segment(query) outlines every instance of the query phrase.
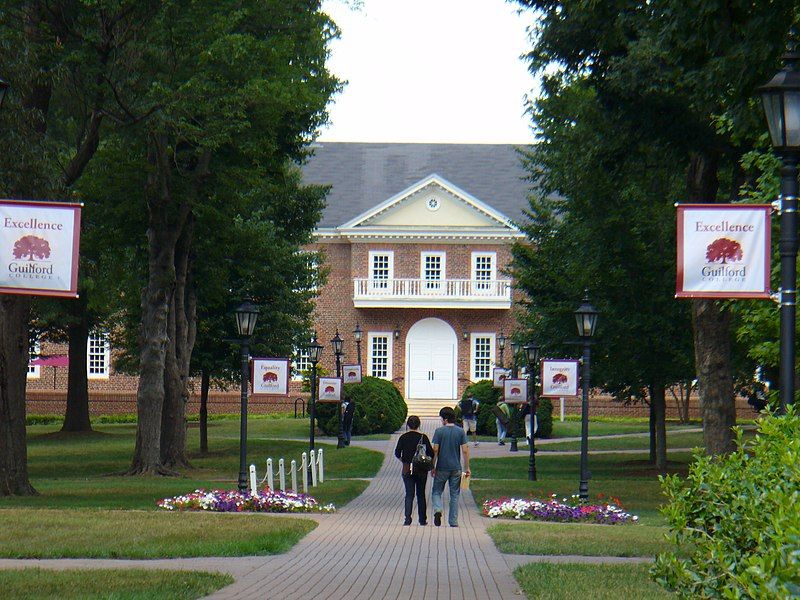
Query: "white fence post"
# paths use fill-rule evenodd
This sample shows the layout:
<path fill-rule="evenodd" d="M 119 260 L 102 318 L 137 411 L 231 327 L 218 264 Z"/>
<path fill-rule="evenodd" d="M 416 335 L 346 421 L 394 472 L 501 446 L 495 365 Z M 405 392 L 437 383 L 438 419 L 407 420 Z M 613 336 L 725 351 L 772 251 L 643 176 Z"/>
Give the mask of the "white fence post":
<path fill-rule="evenodd" d="M 560 402 L 560 421 L 563 422 L 565 421 L 565 400 L 564 396 L 559 398 Z"/>
<path fill-rule="evenodd" d="M 256 469 L 255 465 L 251 464 L 249 469 L 250 479 L 250 486 L 252 495 L 257 493 L 257 480 Z"/>
<path fill-rule="evenodd" d="M 291 472 L 291 483 L 292 491 L 296 493 L 298 492 L 297 479 L 297 465 L 295 460 L 291 460 L 290 464 Z"/>
<path fill-rule="evenodd" d="M 279 483 L 281 491 L 284 492 L 286 491 L 285 468 L 285 463 L 283 458 L 279 458 Z"/>
<path fill-rule="evenodd" d="M 310 463 L 312 483 L 312 487 L 316 487 L 317 485 L 316 457 L 315 450 L 310 450 Z"/>
<path fill-rule="evenodd" d="M 324 482 L 324 468 L 323 449 L 319 449 L 317 454 L 318 472 L 318 480 L 320 484 Z"/>
<path fill-rule="evenodd" d="M 271 492 L 274 490 L 273 463 L 272 458 L 267 458 L 267 480 L 268 486 Z"/>
<path fill-rule="evenodd" d="M 303 493 L 308 494 L 308 483 L 307 478 L 308 462 L 307 453 L 303 452 L 301 456 L 302 474 L 302 478 L 301 476 L 302 481 Z"/>

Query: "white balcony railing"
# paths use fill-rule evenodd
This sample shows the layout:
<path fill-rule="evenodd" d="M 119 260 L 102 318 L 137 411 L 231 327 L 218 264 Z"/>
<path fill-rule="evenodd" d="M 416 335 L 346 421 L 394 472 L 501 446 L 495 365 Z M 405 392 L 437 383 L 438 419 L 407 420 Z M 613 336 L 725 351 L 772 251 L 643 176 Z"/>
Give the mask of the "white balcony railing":
<path fill-rule="evenodd" d="M 434 280 L 420 279 L 377 279 L 355 278 L 354 283 L 354 294 L 353 298 L 355 307 L 420 307 L 491 308 L 511 308 L 511 280 L 484 280 L 450 279 Z"/>

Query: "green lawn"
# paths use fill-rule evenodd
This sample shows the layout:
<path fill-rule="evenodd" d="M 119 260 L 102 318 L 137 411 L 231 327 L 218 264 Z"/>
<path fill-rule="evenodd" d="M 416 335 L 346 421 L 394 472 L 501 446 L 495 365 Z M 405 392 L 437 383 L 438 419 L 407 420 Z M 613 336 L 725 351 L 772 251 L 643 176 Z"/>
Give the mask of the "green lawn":
<path fill-rule="evenodd" d="M 589 450 L 649 450 L 649 435 L 640 437 L 630 437 L 599 439 L 589 440 Z M 667 448 L 702 448 L 704 444 L 702 432 L 691 432 L 667 431 Z M 540 448 L 542 452 L 551 451 L 559 451 L 580 450 L 580 441 L 568 441 L 542 445 Z M 754 435 L 755 431 L 744 431 L 745 439 L 751 439 Z"/>
<path fill-rule="evenodd" d="M 7 558 L 52 558 L 75 557 L 143 559 L 173 557 L 264 555 L 285 553 L 317 525 L 313 520 L 260 514 L 223 514 L 200 512 L 170 512 L 104 510 L 0 509 L 0 556 Z"/>
<path fill-rule="evenodd" d="M 656 600 L 674 597 L 649 579 L 647 565 L 600 565 L 535 563 L 522 566 L 516 569 L 514 574 L 527 598 L 531 600 L 572 600 L 578 598 L 588 598 L 594 600 L 617 600 L 624 598 L 635 600 Z"/>
<path fill-rule="evenodd" d="M 636 433 L 646 433 L 650 430 L 647 419 L 607 419 L 591 419 L 589 425 L 590 436 Z M 559 422 L 557 412 L 554 413 L 552 439 L 571 437 L 581 437 L 581 424 L 579 420 L 569 420 Z M 669 421 L 667 425 L 668 432 L 674 431 L 678 432 L 684 429 L 700 427 L 700 423 L 681 424 L 676 421 Z M 479 436 L 480 441 L 496 441 L 496 436 Z"/>
<path fill-rule="evenodd" d="M 32 600 L 99 600 L 112 598 L 116 600 L 191 600 L 204 597 L 234 582 L 231 576 L 222 574 L 184 571 L 144 570 L 72 570 L 60 571 L 32 568 L 15 570 L 0 570 L 0 587 L 5 597 Z"/>

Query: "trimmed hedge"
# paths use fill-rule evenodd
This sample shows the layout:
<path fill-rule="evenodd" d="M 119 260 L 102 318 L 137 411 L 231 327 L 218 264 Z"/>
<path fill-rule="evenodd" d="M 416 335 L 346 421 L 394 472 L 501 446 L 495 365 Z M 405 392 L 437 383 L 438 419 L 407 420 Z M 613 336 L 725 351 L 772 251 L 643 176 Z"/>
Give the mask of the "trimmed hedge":
<path fill-rule="evenodd" d="M 360 384 L 346 384 L 343 391 L 345 396 L 355 401 L 355 412 L 352 430 L 352 435 L 363 435 L 375 433 L 393 433 L 399 429 L 405 421 L 407 412 L 407 406 L 401 394 L 391 382 L 382 379 L 371 377 L 364 377 Z M 317 426 L 327 435 L 337 435 L 339 430 L 338 418 L 336 412 L 337 405 L 324 403 L 317 405 Z"/>
<path fill-rule="evenodd" d="M 497 435 L 496 420 L 491 408 L 502 400 L 502 388 L 494 388 L 492 380 L 482 380 L 467 387 L 462 395 L 463 400 L 472 394 L 480 404 L 477 417 L 477 427 L 479 435 Z M 539 428 L 535 437 L 540 438 L 551 438 L 553 423 L 552 416 L 553 406 L 550 400 L 546 398 L 540 398 L 537 410 L 537 417 Z M 524 438 L 525 434 L 523 421 L 520 416 L 518 437 Z M 456 405 L 456 413 L 457 419 L 461 419 L 460 409 Z M 511 428 L 513 424 L 509 426 L 509 438 L 512 433 Z"/>

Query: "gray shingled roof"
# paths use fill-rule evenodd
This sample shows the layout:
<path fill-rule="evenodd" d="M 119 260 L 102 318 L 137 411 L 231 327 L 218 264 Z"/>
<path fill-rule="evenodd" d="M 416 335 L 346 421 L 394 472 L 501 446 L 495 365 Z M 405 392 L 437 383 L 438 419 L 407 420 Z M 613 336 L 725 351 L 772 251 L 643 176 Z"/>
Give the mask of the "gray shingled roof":
<path fill-rule="evenodd" d="M 515 221 L 523 221 L 523 210 L 528 207 L 527 199 L 530 183 L 524 180 L 525 174 L 516 145 L 479 144 L 347 143 L 343 142 L 322 142 L 314 145 L 314 154 L 303 168 L 303 178 L 305 183 L 332 185 L 319 228 L 332 228 L 341 225 L 432 174 L 436 174 Z"/>

